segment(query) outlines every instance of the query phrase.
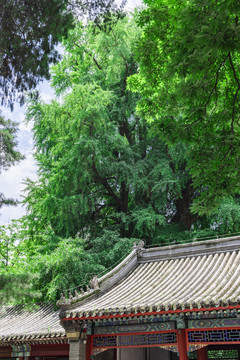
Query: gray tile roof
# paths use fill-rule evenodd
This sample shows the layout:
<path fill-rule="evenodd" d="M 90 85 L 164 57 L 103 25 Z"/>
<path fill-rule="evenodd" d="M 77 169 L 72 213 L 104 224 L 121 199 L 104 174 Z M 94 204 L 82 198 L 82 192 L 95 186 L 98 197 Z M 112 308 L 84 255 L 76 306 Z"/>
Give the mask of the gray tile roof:
<path fill-rule="evenodd" d="M 36 310 L 30 311 L 26 311 L 20 306 L 12 306 L 4 307 L 0 309 L 0 345 L 4 345 L 8 342 L 17 341 L 33 341 L 38 342 L 39 340 L 50 339 L 60 339 L 65 338 L 65 334 L 64 329 L 60 326 L 59 319 L 59 311 L 54 311 L 52 305 L 42 305 Z"/>
<path fill-rule="evenodd" d="M 240 236 L 226 239 L 219 239 L 201 242 L 150 249 L 135 248 L 132 252 L 118 267 L 99 279 L 100 291 L 92 291 L 91 295 L 87 298 L 71 300 L 63 309 L 61 317 L 84 317 L 114 314 L 135 313 L 150 311 L 197 309 L 240 304 Z"/>

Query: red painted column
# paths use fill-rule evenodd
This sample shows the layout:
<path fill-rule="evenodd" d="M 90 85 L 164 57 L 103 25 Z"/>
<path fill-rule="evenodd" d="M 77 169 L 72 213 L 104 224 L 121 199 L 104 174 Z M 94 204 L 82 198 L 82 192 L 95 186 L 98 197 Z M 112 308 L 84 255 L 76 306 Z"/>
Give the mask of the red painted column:
<path fill-rule="evenodd" d="M 8 346 L 4 347 L 0 347 L 0 358 L 11 358 L 12 354 L 12 347 Z"/>
<path fill-rule="evenodd" d="M 187 349 L 187 345 L 186 330 L 184 329 L 180 329 L 179 331 L 178 329 L 177 336 L 178 348 L 179 356 L 179 360 L 188 360 Z"/>
<path fill-rule="evenodd" d="M 202 348 L 201 348 L 197 350 L 197 359 L 200 360 L 207 360 L 208 356 L 207 358 L 207 346 Z"/>
<path fill-rule="evenodd" d="M 90 360 L 91 359 L 93 344 L 93 336 L 91 335 L 87 335 L 86 353 L 86 360 Z"/>

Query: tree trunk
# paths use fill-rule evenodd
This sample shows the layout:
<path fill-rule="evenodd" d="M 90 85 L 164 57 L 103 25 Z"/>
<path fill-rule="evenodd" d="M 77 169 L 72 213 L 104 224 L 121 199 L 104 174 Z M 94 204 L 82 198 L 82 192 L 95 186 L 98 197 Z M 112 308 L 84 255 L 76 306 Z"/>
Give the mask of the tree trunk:
<path fill-rule="evenodd" d="M 197 215 L 195 215 L 191 214 L 190 210 L 190 206 L 192 202 L 194 189 L 193 190 L 192 181 L 193 180 L 189 180 L 186 185 L 186 186 L 183 190 L 182 188 L 181 196 L 176 201 L 176 212 L 171 221 L 172 223 L 176 223 L 183 224 L 186 226 L 187 230 L 190 230 L 191 226 L 197 219 Z"/>

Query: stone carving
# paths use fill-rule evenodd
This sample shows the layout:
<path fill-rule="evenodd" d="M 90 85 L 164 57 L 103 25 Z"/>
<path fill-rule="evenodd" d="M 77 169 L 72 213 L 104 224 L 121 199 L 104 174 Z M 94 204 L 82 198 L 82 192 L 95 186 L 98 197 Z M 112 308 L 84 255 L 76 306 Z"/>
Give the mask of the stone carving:
<path fill-rule="evenodd" d="M 74 301 L 79 299 L 81 296 L 77 291 L 78 290 L 75 290 L 73 299 L 71 300 L 75 300 Z"/>
<path fill-rule="evenodd" d="M 96 275 L 90 280 L 90 286 L 93 290 L 97 290 L 101 289 L 99 287 L 98 279 Z"/>
<path fill-rule="evenodd" d="M 66 299 L 63 293 L 61 293 L 60 298 L 61 299 L 57 301 L 57 306 L 61 306 L 68 305 L 72 302 L 68 299 Z"/>
<path fill-rule="evenodd" d="M 61 324 L 65 330 L 67 334 L 76 332 L 77 333 L 72 335 L 75 336 L 78 338 L 79 338 L 79 334 L 81 338 L 82 337 L 85 335 L 84 328 L 85 330 L 85 322 L 83 321 L 75 321 L 69 320 L 65 321 L 61 321 Z M 82 334 L 83 336 L 80 335 Z M 73 341 L 73 338 L 72 339 Z"/>
<path fill-rule="evenodd" d="M 138 246 L 138 248 L 143 249 L 145 244 L 143 240 L 140 240 Z"/>
<path fill-rule="evenodd" d="M 68 298 L 67 300 L 65 296 L 62 292 L 60 298 L 57 302 L 57 305 L 61 307 L 62 306 L 70 305 L 72 302 L 82 298 L 82 297 L 94 292 L 95 290 L 99 290 L 100 289 L 97 276 L 93 276 L 93 277 L 90 281 L 90 286 L 87 285 L 86 287 L 86 291 L 84 291 L 82 287 L 80 290 L 80 295 L 75 289 L 74 296 L 72 294 L 69 290 L 68 294 Z"/>
<path fill-rule="evenodd" d="M 133 243 L 133 245 L 132 249 L 135 250 L 136 250 L 137 256 L 141 256 L 142 252 L 144 248 L 145 243 L 144 242 L 143 240 L 140 240 L 138 244 L 138 246 L 136 242 Z"/>
<path fill-rule="evenodd" d="M 131 248 L 135 249 L 139 249 L 137 248 L 144 249 L 144 246 L 145 244 L 143 240 L 140 240 L 138 244 L 138 246 L 136 242 L 133 242 L 133 247 Z"/>

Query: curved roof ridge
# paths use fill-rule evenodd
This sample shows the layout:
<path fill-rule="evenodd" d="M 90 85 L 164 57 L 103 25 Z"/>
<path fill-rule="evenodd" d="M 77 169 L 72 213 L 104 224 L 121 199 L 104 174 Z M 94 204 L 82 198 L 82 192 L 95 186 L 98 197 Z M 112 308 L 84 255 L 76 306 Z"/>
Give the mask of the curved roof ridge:
<path fill-rule="evenodd" d="M 109 290 L 125 277 L 137 266 L 138 260 L 139 251 L 143 250 L 141 242 L 139 246 L 134 246 L 130 254 L 114 268 L 104 275 L 101 278 L 97 279 L 98 283 L 96 287 L 92 289 L 88 288 L 88 290 L 82 294 L 78 294 L 78 296 L 67 299 L 65 298 L 58 300 L 57 305 L 64 309 L 68 309 L 80 304 L 83 304 L 97 298 Z"/>
<path fill-rule="evenodd" d="M 100 288 L 86 298 L 77 300 L 68 304 L 61 313 L 61 318 L 87 318 L 130 313 L 136 314 L 145 312 L 149 309 L 156 309 L 153 311 L 180 311 L 223 306 L 240 306 L 239 270 L 240 266 L 240 236 L 216 239 L 147 249 L 143 249 L 143 244 L 133 247 L 133 251 L 115 268 L 99 279 Z M 222 294 L 220 288 L 226 289 L 226 294 Z"/>
<path fill-rule="evenodd" d="M 198 242 L 196 238 L 194 241 L 186 243 L 178 244 L 167 245 L 162 247 L 156 247 L 144 249 L 138 261 L 143 262 L 160 261 L 175 258 L 197 256 L 201 255 L 201 256 L 213 253 L 226 252 L 238 250 L 240 249 L 240 235 L 236 236 L 221 238 L 199 241 Z"/>

